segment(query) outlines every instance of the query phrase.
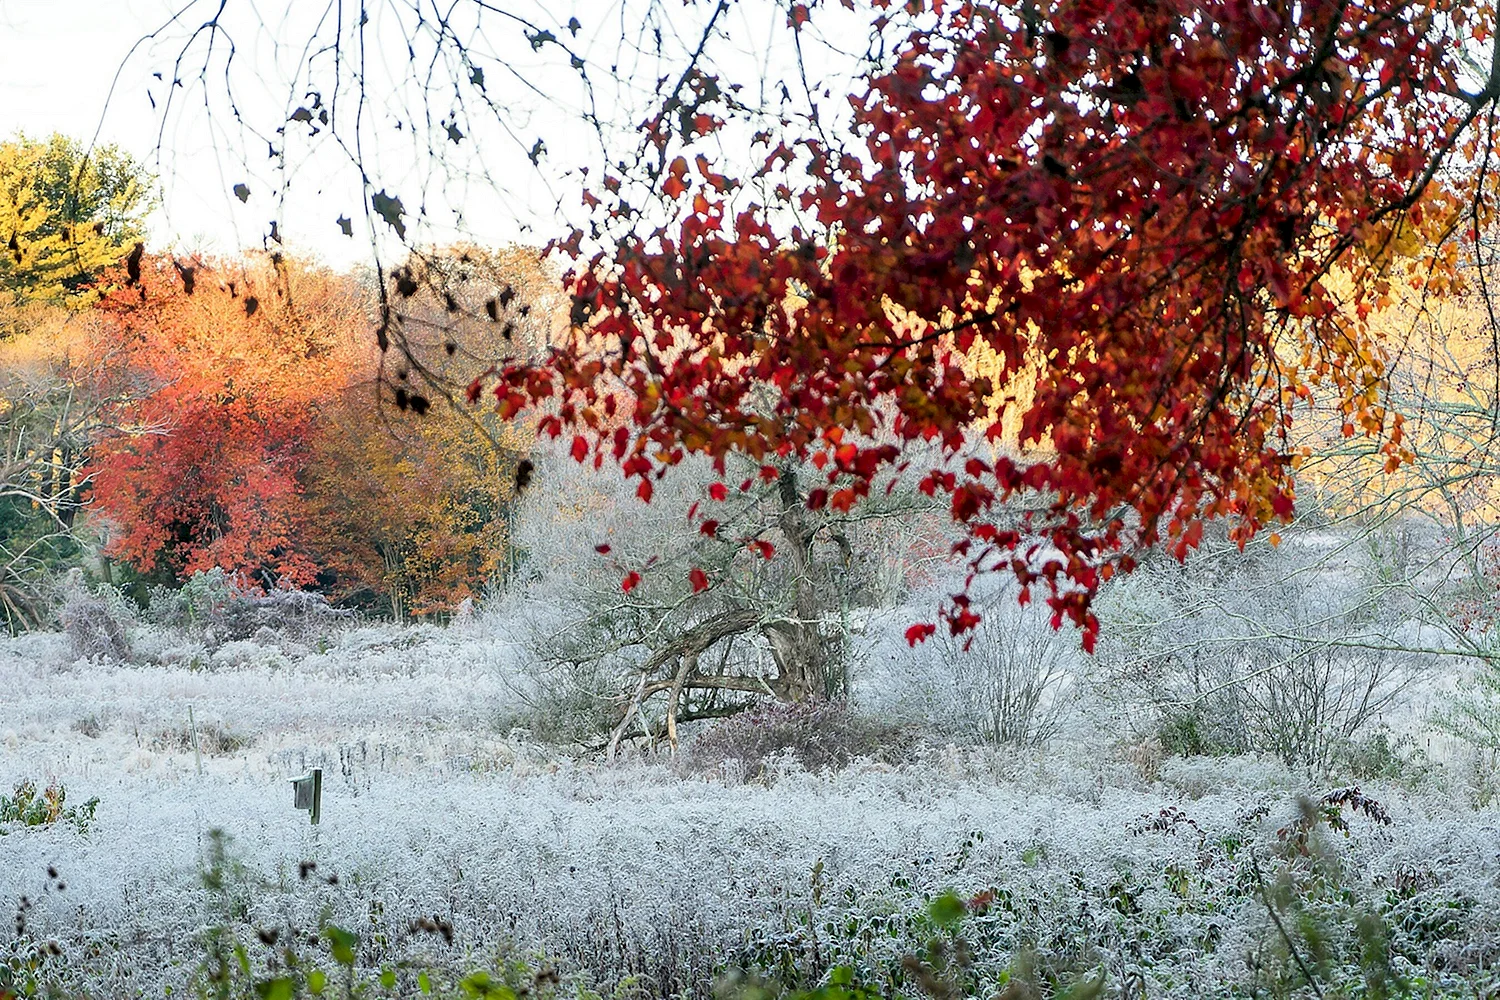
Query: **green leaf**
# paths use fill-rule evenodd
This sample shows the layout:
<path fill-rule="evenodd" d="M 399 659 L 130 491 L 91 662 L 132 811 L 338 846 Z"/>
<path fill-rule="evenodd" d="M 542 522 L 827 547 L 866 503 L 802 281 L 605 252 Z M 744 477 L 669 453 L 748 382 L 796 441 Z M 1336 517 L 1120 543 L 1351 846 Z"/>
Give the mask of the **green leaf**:
<path fill-rule="evenodd" d="M 307 976 L 307 986 L 310 993 L 316 996 L 322 994 L 326 986 L 327 980 L 326 974 L 321 970 L 314 970 Z"/>
<path fill-rule="evenodd" d="M 489 973 L 481 970 L 471 974 L 460 982 L 460 988 L 464 995 L 475 1000 L 517 1000 L 514 991 L 504 984 L 495 982 Z"/>
<path fill-rule="evenodd" d="M 232 189 L 234 194 L 242 203 L 247 202 L 250 195 L 250 191 L 247 185 L 243 183 L 236 183 Z"/>
<path fill-rule="evenodd" d="M 358 934 L 330 924 L 324 932 L 330 943 L 330 950 L 335 961 L 342 965 L 349 966 L 354 965 L 354 948 L 358 945 Z"/>
<path fill-rule="evenodd" d="M 371 205 L 374 211 L 379 215 L 397 232 L 398 236 L 404 239 L 406 234 L 406 229 L 404 221 L 405 210 L 399 197 L 389 196 L 383 189 L 371 197 Z"/>
<path fill-rule="evenodd" d="M 395 987 L 397 978 L 395 970 L 387 966 L 380 972 L 379 981 L 382 987 L 386 989 L 391 989 Z"/>
<path fill-rule="evenodd" d="M 928 906 L 928 913 L 932 920 L 942 927 L 949 927 L 959 922 L 964 916 L 967 911 L 965 904 L 954 892 L 948 891 L 934 899 Z"/>
<path fill-rule="evenodd" d="M 527 37 L 534 51 L 539 49 L 548 42 L 556 41 L 556 37 L 551 31 L 545 30 L 540 30 L 533 34 L 528 34 Z"/>
<path fill-rule="evenodd" d="M 425 995 L 431 994 L 432 990 L 432 985 L 430 977 L 426 971 L 422 971 L 418 975 L 417 981 L 420 992 Z"/>
<path fill-rule="evenodd" d="M 1059 1000 L 1097 1000 L 1103 993 L 1105 978 L 1105 973 L 1101 969 L 1094 977 L 1077 982 L 1067 990 L 1059 995 Z"/>
<path fill-rule="evenodd" d="M 262 981 L 255 984 L 256 994 L 263 1000 L 291 1000 L 294 992 L 294 983 L 290 977 L 278 977 L 278 978 Z"/>
<path fill-rule="evenodd" d="M 470 81 L 476 86 L 482 89 L 484 88 L 484 73 L 481 67 L 471 67 Z"/>
<path fill-rule="evenodd" d="M 236 943 L 233 950 L 238 965 L 243 975 L 250 975 L 250 964 L 247 952 L 243 944 Z"/>

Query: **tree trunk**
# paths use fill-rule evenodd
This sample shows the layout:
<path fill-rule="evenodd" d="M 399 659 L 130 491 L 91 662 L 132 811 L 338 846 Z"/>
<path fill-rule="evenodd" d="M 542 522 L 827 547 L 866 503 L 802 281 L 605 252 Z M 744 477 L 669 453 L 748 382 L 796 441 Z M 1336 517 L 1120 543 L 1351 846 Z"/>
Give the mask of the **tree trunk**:
<path fill-rule="evenodd" d="M 781 470 L 778 486 L 781 509 L 777 525 L 783 536 L 792 575 L 789 615 L 769 622 L 763 628 L 789 701 L 801 702 L 838 698 L 847 694 L 843 668 L 844 653 L 841 637 L 824 637 L 821 626 L 830 604 L 828 581 L 819 579 L 812 553 L 818 524 L 801 497 L 795 469 L 788 463 Z"/>

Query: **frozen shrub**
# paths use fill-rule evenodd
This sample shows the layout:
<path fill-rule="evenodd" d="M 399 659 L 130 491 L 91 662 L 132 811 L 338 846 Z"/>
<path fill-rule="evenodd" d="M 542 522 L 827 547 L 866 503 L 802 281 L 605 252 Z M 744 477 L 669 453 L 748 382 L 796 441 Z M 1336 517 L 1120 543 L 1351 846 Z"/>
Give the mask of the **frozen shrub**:
<path fill-rule="evenodd" d="M 1419 624 L 1416 606 L 1390 585 L 1384 562 L 1374 554 L 1345 551 L 1336 564 L 1328 551 L 1340 543 L 1337 535 L 1312 525 L 1292 530 L 1279 550 L 1266 545 L 1243 549 L 1221 532 L 1208 539 L 1181 565 L 1159 554 L 1149 555 L 1136 572 L 1100 593 L 1099 613 L 1103 624 L 1095 674 L 1099 695 L 1132 724 L 1136 736 L 1155 735 L 1166 753 L 1185 757 L 1269 752 L 1289 764 L 1326 772 L 1388 712 L 1400 706 L 1408 687 L 1433 663 L 1395 648 Z"/>
<path fill-rule="evenodd" d="M 724 771 L 727 762 L 739 761 L 733 771 L 749 781 L 771 775 L 776 758 L 791 757 L 809 772 L 837 771 L 847 766 L 855 757 L 869 757 L 893 763 L 909 759 L 915 751 L 916 738 L 911 731 L 854 715 L 841 702 L 821 702 L 806 704 L 779 703 L 739 713 L 715 725 L 691 745 L 688 763 L 699 771 Z"/>
<path fill-rule="evenodd" d="M 105 585 L 91 593 L 84 584 L 80 573 L 73 573 L 67 582 L 61 620 L 63 630 L 68 638 L 70 651 L 75 658 L 123 661 L 128 659 L 130 651 L 127 628 L 134 620 L 134 606 L 113 587 Z"/>
<path fill-rule="evenodd" d="M 256 588 L 241 586 L 220 567 L 193 574 L 180 589 L 156 588 L 152 591 L 147 616 L 154 623 L 200 634 L 210 646 L 251 639 L 264 642 L 271 639 L 312 647 L 351 620 L 353 613 L 331 607 L 322 595 L 305 591 L 276 589 L 264 592 Z"/>
<path fill-rule="evenodd" d="M 96 713 L 92 713 L 74 721 L 71 727 L 73 731 L 77 732 L 90 739 L 98 739 L 104 730 L 104 725 Z"/>
<path fill-rule="evenodd" d="M 246 639 L 254 637 L 261 628 L 270 629 L 291 641 L 311 646 L 352 619 L 352 612 L 331 607 L 322 595 L 305 591 L 276 589 L 262 594 L 253 591 L 226 606 L 221 621 L 227 638 Z"/>
<path fill-rule="evenodd" d="M 1492 751 L 1500 749 L 1500 667 L 1492 658 L 1483 662 L 1460 682 L 1457 692 L 1451 696 L 1435 721 L 1442 730 L 1479 748 Z"/>
<path fill-rule="evenodd" d="M 863 653 L 854 688 L 858 706 L 863 711 L 904 720 L 957 742 L 1021 748 L 1043 747 L 1073 725 L 1082 709 L 1080 680 L 1089 670 L 1076 631 L 1052 629 L 1049 608 L 1019 602 L 1019 589 L 1009 581 L 983 580 L 972 589 L 973 607 L 983 617 L 975 629 L 955 637 L 945 630 L 914 647 L 905 640 L 907 627 L 930 616 L 948 594 L 963 588 L 964 581 L 945 575 L 901 605 L 867 620 L 862 630 Z"/>
<path fill-rule="evenodd" d="M 1182 757 L 1233 755 L 1237 749 L 1235 742 L 1237 738 L 1233 732 L 1228 731 L 1222 714 L 1206 710 L 1201 706 L 1195 705 L 1184 709 L 1168 710 L 1163 712 L 1154 737 L 1165 754 Z"/>
<path fill-rule="evenodd" d="M 215 669 L 259 669 L 272 671 L 285 668 L 290 665 L 290 660 L 279 649 L 280 644 L 274 640 L 268 642 L 262 639 L 226 641 L 208 657 L 208 663 Z"/>
<path fill-rule="evenodd" d="M 146 615 L 152 623 L 175 628 L 200 630 L 212 621 L 222 607 L 238 596 L 230 577 L 220 568 L 216 567 L 210 570 L 193 573 L 178 589 L 162 586 L 153 587 L 150 593 Z"/>
<path fill-rule="evenodd" d="M 47 826 L 61 822 L 72 824 L 78 831 L 85 832 L 93 821 L 99 800 L 96 796 L 78 806 L 67 806 L 67 789 L 61 782 L 51 782 L 43 789 L 29 778 L 18 783 L 9 796 L 0 795 L 0 834 L 5 834 L 8 825 L 27 827 Z"/>
<path fill-rule="evenodd" d="M 1410 734 L 1395 736 L 1383 726 L 1362 739 L 1349 741 L 1339 752 L 1335 766 L 1350 777 L 1360 780 L 1380 779 L 1408 784 L 1420 783 L 1433 768 L 1428 755 Z"/>
<path fill-rule="evenodd" d="M 510 708 L 497 717 L 495 727 L 502 732 L 525 728 L 535 739 L 548 744 L 598 746 L 618 720 L 617 685 L 614 672 L 604 662 L 582 663 L 572 667 L 533 662 L 527 663 L 528 673 L 516 692 L 522 704 Z"/>
<path fill-rule="evenodd" d="M 996 602 L 973 632 L 961 637 L 946 634 L 933 642 L 933 650 L 951 665 L 954 680 L 955 726 L 963 734 L 991 744 L 1025 747 L 1041 746 L 1057 734 L 1066 704 L 1064 696 L 1072 684 L 1074 675 L 1067 643 L 1045 620 L 1047 615 L 1035 608 L 1021 608 Z"/>

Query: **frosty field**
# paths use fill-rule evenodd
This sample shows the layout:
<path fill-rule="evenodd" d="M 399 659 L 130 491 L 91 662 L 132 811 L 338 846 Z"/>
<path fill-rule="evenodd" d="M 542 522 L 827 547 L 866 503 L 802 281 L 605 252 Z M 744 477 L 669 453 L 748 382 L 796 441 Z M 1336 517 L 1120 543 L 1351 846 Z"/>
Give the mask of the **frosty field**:
<path fill-rule="evenodd" d="M 1320 976 L 1344 995 L 1371 995 L 1360 921 L 1379 916 L 1393 976 L 1414 995 L 1485 996 L 1500 952 L 1500 810 L 1477 806 L 1460 768 L 1430 767 L 1419 780 L 1364 781 L 1375 808 L 1318 801 L 1337 786 L 1256 757 L 1168 759 L 1088 741 L 1042 753 L 959 747 L 929 740 L 895 764 L 860 759 L 837 773 L 809 774 L 787 758 L 754 783 L 657 755 L 604 766 L 589 755 L 541 745 L 510 723 L 528 708 L 504 639 L 459 626 L 443 629 L 352 628 L 324 652 L 274 652 L 246 642 L 199 665 L 69 663 L 63 637 L 42 635 L 6 642 L 0 662 L 0 779 L 65 785 L 68 807 L 99 798 L 93 822 L 10 827 L 0 841 L 0 894 L 24 919 L 6 957 L 29 956 L 52 986 L 71 995 L 161 997 L 203 984 L 216 928 L 243 944 L 251 978 L 278 968 L 278 949 L 330 925 L 359 934 L 353 966 L 375 993 L 412 992 L 418 968 L 440 992 L 476 968 L 557 970 L 565 989 L 634 996 L 704 996 L 736 968 L 791 985 L 814 986 L 841 964 L 878 993 L 921 995 L 924 966 L 990 996 L 1005 983 L 1031 982 L 1045 996 L 1103 975 L 1105 996 L 1301 995 L 1296 962 L 1322 962 Z M 325 768 L 323 819 L 317 828 L 292 807 L 288 778 L 313 765 Z M 968 913 L 950 927 L 932 903 L 952 889 Z M 221 888 L 204 888 L 216 862 L 216 830 L 228 835 Z M 334 967 L 326 932 L 301 960 Z M 199 729 L 200 776 L 188 732 L 188 706 Z M 964 941 L 963 950 L 931 954 L 932 939 Z M 275 949 L 256 939 L 275 928 Z"/>

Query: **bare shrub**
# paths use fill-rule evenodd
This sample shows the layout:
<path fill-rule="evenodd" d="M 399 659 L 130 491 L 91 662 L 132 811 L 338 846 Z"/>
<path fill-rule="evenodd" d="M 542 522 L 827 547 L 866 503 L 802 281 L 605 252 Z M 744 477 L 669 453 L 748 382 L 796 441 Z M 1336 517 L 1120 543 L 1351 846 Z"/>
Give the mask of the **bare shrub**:
<path fill-rule="evenodd" d="M 838 771 L 858 757 L 866 757 L 895 764 L 912 758 L 918 740 L 911 730 L 854 715 L 843 702 L 797 703 L 777 703 L 743 712 L 718 723 L 693 742 L 688 754 L 689 765 L 699 771 L 724 771 L 728 761 L 740 762 L 735 771 L 747 781 L 768 777 L 775 758 L 789 754 L 808 772 Z"/>
<path fill-rule="evenodd" d="M 1030 747 L 1042 745 L 1056 735 L 1063 717 L 1064 695 L 1074 676 L 1071 651 L 1039 613 L 1007 607 L 990 609 L 971 635 L 957 637 L 945 634 L 935 646 L 953 667 L 956 722 L 964 733 L 993 744 Z"/>
<path fill-rule="evenodd" d="M 125 661 L 129 658 L 130 650 L 127 628 L 135 621 L 134 605 L 114 588 L 106 585 L 92 592 L 84 584 L 81 573 L 74 571 L 69 576 L 64 588 L 64 603 L 60 619 L 64 633 L 68 638 L 70 652 L 74 657 L 91 660 Z"/>
<path fill-rule="evenodd" d="M 1211 540 L 1183 565 L 1155 556 L 1131 579 L 1112 587 L 1100 602 L 1104 640 L 1099 651 L 1100 689 L 1142 735 L 1154 735 L 1168 754 L 1187 756 L 1265 752 L 1291 764 L 1326 770 L 1338 763 L 1417 676 L 1419 658 L 1398 650 L 1392 638 L 1411 626 L 1413 613 L 1390 578 L 1392 567 L 1325 528 L 1289 532 L 1279 551 L 1263 546 L 1244 550 L 1222 537 Z"/>
<path fill-rule="evenodd" d="M 972 632 L 953 637 L 946 629 L 914 648 L 904 638 L 905 629 L 941 603 L 942 595 L 959 587 L 957 580 L 915 594 L 909 602 L 877 617 L 866 629 L 867 652 L 858 685 L 859 703 L 864 710 L 906 720 L 960 741 L 1017 747 L 1040 747 L 1058 734 L 1076 703 L 1074 691 L 1083 669 L 1078 637 L 1074 631 L 1052 629 L 1046 609 L 1019 605 L 1013 588 L 1001 587 L 975 603 L 984 618 Z"/>
<path fill-rule="evenodd" d="M 72 730 L 90 739 L 98 739 L 104 731 L 104 724 L 95 712 L 74 721 L 71 726 Z"/>
<path fill-rule="evenodd" d="M 523 728 L 533 739 L 552 745 L 580 745 L 592 748 L 601 746 L 618 716 L 618 678 L 612 664 L 600 661 L 554 664 L 528 661 L 525 678 L 512 689 L 520 702 L 495 718 L 495 728 L 504 733 Z"/>

